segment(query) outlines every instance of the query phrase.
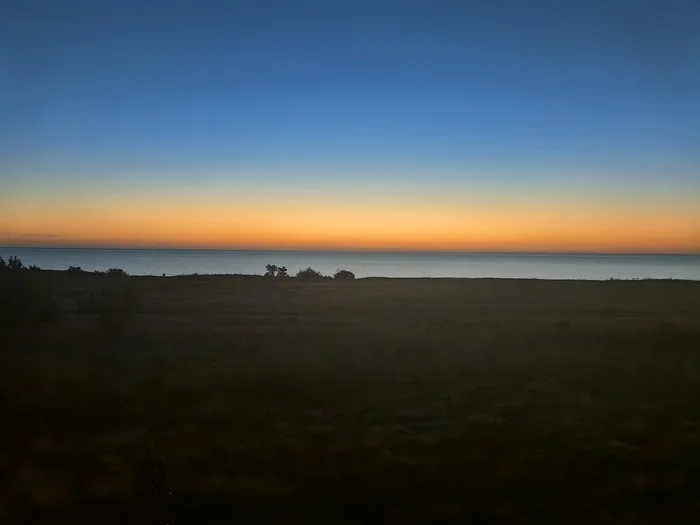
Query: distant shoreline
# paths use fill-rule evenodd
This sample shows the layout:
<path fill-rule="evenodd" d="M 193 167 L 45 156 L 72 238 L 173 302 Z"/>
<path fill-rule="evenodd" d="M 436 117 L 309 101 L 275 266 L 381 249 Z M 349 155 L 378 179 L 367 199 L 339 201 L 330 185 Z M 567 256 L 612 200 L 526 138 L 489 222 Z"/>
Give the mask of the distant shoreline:
<path fill-rule="evenodd" d="M 592 283 L 615 282 L 634 283 L 643 282 L 661 282 L 698 283 L 700 280 L 675 278 L 632 278 L 628 279 L 620 278 L 594 279 L 555 278 L 525 277 L 401 277 L 368 276 L 366 277 L 358 277 L 349 282 L 366 281 L 466 281 L 506 281 L 510 283 L 518 281 L 538 281 L 555 283 L 570 282 L 587 282 Z M 284 278 L 267 278 L 261 274 L 244 274 L 238 273 L 222 274 L 190 273 L 186 274 L 169 275 L 139 274 L 129 275 L 116 278 L 155 279 L 184 279 L 188 278 L 197 279 L 227 279 L 234 278 L 238 279 L 263 280 L 275 283 L 294 282 L 320 284 L 337 281 L 328 275 L 317 279 L 308 279 L 291 276 Z M 68 270 L 43 269 L 40 271 L 64 275 L 75 278 L 88 277 L 102 278 L 108 275 L 104 272 L 83 271 L 79 273 L 75 273 Z"/>

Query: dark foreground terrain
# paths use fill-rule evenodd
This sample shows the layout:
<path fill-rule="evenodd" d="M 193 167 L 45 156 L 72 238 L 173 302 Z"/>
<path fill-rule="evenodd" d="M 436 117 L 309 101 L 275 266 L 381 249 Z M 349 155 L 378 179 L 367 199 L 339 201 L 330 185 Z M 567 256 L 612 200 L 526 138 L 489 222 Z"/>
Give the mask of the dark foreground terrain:
<path fill-rule="evenodd" d="M 140 294 L 141 306 L 121 340 L 104 339 L 92 320 L 77 313 L 77 300 L 100 286 L 105 276 L 57 272 L 50 275 L 65 311 L 60 323 L 25 331 L 3 342 L 0 371 L 0 523 L 135 523 L 134 478 L 143 456 L 142 431 L 149 428 L 163 456 L 171 489 L 171 523 L 481 523 L 698 523 L 700 511 L 700 282 L 650 281 L 575 282 L 520 280 L 368 279 L 346 282 L 215 276 L 125 278 Z"/>

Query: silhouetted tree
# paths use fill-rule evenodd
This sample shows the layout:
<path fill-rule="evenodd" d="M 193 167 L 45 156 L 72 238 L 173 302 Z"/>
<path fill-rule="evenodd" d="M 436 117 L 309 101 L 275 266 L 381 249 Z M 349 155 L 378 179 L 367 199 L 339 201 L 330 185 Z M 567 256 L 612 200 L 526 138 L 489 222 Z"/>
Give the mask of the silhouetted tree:
<path fill-rule="evenodd" d="M 284 278 L 289 277 L 287 268 L 284 266 L 282 266 L 278 268 L 277 277 L 281 277 Z"/>
<path fill-rule="evenodd" d="M 267 264 L 266 267 L 267 272 L 263 275 L 266 277 L 275 277 L 278 270 L 278 266 L 271 264 Z"/>
<path fill-rule="evenodd" d="M 106 273 L 110 276 L 123 277 L 129 276 L 128 275 L 128 273 L 124 270 L 120 268 L 109 268 Z"/>
<path fill-rule="evenodd" d="M 355 276 L 353 272 L 346 270 L 342 270 L 340 269 L 336 271 L 336 272 L 333 276 L 334 279 L 339 280 L 351 280 L 355 279 Z"/>
<path fill-rule="evenodd" d="M 321 273 L 315 270 L 310 267 L 305 268 L 307 269 L 299 270 L 296 275 L 297 278 L 312 279 L 319 279 L 325 277 Z"/>
<path fill-rule="evenodd" d="M 22 262 L 19 258 L 15 256 L 10 256 L 7 265 L 8 269 L 13 270 L 22 270 L 24 267 Z"/>

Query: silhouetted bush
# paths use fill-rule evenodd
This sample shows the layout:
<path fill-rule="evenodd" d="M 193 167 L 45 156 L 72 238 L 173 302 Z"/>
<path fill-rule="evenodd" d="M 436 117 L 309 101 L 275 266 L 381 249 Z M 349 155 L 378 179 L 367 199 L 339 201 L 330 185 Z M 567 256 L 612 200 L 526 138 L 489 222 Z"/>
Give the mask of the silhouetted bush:
<path fill-rule="evenodd" d="M 107 270 L 106 274 L 109 276 L 124 276 L 122 277 L 128 276 L 128 273 L 124 270 L 120 268 L 111 268 Z"/>
<path fill-rule="evenodd" d="M 84 271 L 81 267 L 77 266 L 69 266 L 67 271 L 70 273 L 84 273 Z"/>
<path fill-rule="evenodd" d="M 114 338 L 122 336 L 129 321 L 137 311 L 139 303 L 137 295 L 130 287 L 117 287 L 119 288 L 103 289 L 98 292 L 90 292 L 86 298 L 79 302 L 78 306 L 79 312 L 94 317 L 105 335 Z"/>
<path fill-rule="evenodd" d="M 284 266 L 282 266 L 278 268 L 277 277 L 281 277 L 284 278 L 289 277 L 287 268 Z"/>
<path fill-rule="evenodd" d="M 55 322 L 61 319 L 62 310 L 56 299 L 46 275 L 37 266 L 25 267 L 19 258 L 11 256 L 7 262 L 0 258 L 0 325 L 7 329 L 14 330 L 26 325 L 33 325 L 44 322 Z"/>
<path fill-rule="evenodd" d="M 299 270 L 296 275 L 297 278 L 312 279 L 322 279 L 325 277 L 321 273 L 315 270 L 310 267 L 305 268 L 307 269 Z"/>
<path fill-rule="evenodd" d="M 355 276 L 353 272 L 346 270 L 340 270 L 339 268 L 333 276 L 334 279 L 339 280 L 351 280 L 355 279 Z"/>

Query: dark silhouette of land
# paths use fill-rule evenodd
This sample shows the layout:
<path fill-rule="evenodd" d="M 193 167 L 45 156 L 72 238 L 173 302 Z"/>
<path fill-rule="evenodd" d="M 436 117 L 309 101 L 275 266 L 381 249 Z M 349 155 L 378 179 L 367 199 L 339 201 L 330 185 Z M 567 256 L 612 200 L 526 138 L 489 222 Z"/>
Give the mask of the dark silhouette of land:
<path fill-rule="evenodd" d="M 691 523 L 700 516 L 700 282 L 662 281 L 579 281 L 420 279 L 311 280 L 232 276 L 137 277 L 72 272 L 46 272 L 63 312 L 60 321 L 22 327 L 1 339 L 0 398 L 2 404 L 0 521 L 8 523 L 127 523 L 159 519 L 142 514 L 133 490 L 144 460 L 143 431 L 151 433 L 159 457 L 149 460 L 166 474 L 172 523 L 457 523 L 482 522 L 531 523 Z M 118 283 L 138 295 L 138 309 L 116 336 L 96 322 L 86 298 Z"/>

